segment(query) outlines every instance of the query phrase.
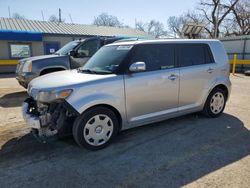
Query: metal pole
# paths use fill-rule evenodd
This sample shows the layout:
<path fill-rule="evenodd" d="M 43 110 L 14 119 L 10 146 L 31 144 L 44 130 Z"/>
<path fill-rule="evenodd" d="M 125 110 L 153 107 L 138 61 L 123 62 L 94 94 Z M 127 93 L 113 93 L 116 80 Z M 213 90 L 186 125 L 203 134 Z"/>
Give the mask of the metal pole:
<path fill-rule="evenodd" d="M 237 60 L 237 54 L 234 54 L 233 66 L 232 70 L 232 74 L 235 75 L 236 66 Z"/>

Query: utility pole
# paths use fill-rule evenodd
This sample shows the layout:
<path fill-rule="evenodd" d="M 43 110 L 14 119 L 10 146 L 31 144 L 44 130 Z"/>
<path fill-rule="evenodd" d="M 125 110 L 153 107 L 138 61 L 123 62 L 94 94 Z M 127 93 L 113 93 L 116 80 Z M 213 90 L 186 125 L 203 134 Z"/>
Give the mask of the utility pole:
<path fill-rule="evenodd" d="M 218 0 L 218 6 L 217 10 L 216 21 L 214 33 L 214 38 L 217 38 L 218 32 L 219 22 L 219 18 L 220 4 L 220 0 Z"/>
<path fill-rule="evenodd" d="M 9 5 L 8 8 L 9 18 L 11 18 L 11 14 L 10 7 Z"/>
<path fill-rule="evenodd" d="M 61 9 L 59 7 L 59 23 L 63 22 L 62 21 L 61 16 Z"/>

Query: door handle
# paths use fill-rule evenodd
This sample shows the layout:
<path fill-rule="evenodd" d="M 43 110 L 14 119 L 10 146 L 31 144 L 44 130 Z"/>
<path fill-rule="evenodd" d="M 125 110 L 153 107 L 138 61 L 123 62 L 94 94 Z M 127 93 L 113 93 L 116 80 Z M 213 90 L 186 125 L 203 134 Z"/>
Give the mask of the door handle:
<path fill-rule="evenodd" d="M 214 69 L 212 68 L 210 68 L 206 71 L 209 73 L 213 73 Z"/>
<path fill-rule="evenodd" d="M 179 76 L 173 74 L 169 76 L 168 79 L 173 81 L 177 79 L 178 77 Z"/>

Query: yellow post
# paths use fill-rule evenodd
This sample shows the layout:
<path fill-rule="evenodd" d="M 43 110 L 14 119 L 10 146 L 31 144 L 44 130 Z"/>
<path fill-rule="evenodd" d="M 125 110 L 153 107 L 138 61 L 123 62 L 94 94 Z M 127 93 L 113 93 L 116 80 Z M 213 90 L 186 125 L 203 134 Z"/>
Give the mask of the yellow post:
<path fill-rule="evenodd" d="M 237 54 L 234 54 L 233 66 L 232 71 L 233 76 L 235 73 L 237 60 Z"/>

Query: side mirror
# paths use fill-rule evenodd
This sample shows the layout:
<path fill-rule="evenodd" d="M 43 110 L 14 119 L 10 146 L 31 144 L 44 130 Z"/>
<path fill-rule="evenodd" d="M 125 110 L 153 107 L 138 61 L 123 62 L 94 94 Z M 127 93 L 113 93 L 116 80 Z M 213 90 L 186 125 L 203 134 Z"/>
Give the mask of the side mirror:
<path fill-rule="evenodd" d="M 129 71 L 132 72 L 144 72 L 146 69 L 146 64 L 143 62 L 137 62 L 132 64 L 131 64 L 129 68 Z"/>
<path fill-rule="evenodd" d="M 70 51 L 69 55 L 73 57 L 76 57 L 77 55 L 77 53 L 76 52 L 72 50 L 73 51 Z"/>

